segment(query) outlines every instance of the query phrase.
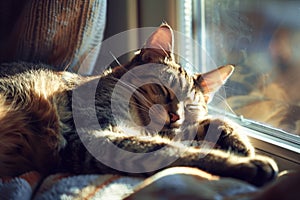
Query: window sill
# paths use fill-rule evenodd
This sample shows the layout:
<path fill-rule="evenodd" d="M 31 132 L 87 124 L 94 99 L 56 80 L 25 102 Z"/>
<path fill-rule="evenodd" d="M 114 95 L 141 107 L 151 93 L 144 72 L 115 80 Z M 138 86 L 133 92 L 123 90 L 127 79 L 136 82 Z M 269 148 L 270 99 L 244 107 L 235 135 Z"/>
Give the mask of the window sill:
<path fill-rule="evenodd" d="M 254 121 L 243 118 L 232 114 L 226 113 L 226 117 L 234 121 L 242 126 L 242 131 L 245 132 L 248 137 L 255 148 L 257 153 L 269 156 L 273 158 L 277 163 L 280 171 L 287 170 L 300 170 L 300 136 L 292 134 L 258 123 Z M 211 114 L 224 115 L 224 111 L 210 107 L 209 108 Z"/>
<path fill-rule="evenodd" d="M 244 130 L 255 148 L 257 153 L 269 156 L 273 158 L 277 163 L 280 171 L 287 170 L 300 170 L 300 145 L 272 136 L 266 134 L 249 128 L 243 127 Z"/>

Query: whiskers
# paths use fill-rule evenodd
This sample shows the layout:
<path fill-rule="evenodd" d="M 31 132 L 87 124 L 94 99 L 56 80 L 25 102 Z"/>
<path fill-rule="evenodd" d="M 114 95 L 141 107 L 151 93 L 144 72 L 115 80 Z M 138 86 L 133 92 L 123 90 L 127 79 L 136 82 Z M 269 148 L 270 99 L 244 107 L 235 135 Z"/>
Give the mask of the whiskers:
<path fill-rule="evenodd" d="M 120 67 L 126 71 L 128 73 L 129 73 L 130 76 L 140 81 L 141 82 L 143 82 L 137 75 L 133 73 L 121 64 L 115 55 L 110 51 L 109 52 L 114 59 L 115 61 L 119 66 Z"/>
<path fill-rule="evenodd" d="M 119 61 L 115 55 L 114 57 L 114 55 L 110 50 L 109 52 L 114 59 L 116 63 L 120 66 L 122 66 L 120 62 Z"/>
<path fill-rule="evenodd" d="M 135 102 L 130 102 L 130 105 L 134 106 L 140 110 L 141 111 L 150 113 L 149 112 L 150 106 L 144 104 L 140 104 Z"/>
<path fill-rule="evenodd" d="M 228 103 L 226 100 L 226 96 L 217 92 L 214 96 L 214 97 L 211 103 L 210 102 L 211 106 L 213 104 L 214 107 L 218 108 L 223 111 L 226 111 L 234 115 L 237 115 L 230 105 Z"/>
<path fill-rule="evenodd" d="M 140 92 L 137 87 L 129 83 L 127 83 L 119 79 L 116 79 L 120 81 L 119 83 L 120 83 L 119 88 L 121 91 L 119 92 L 120 94 L 119 98 L 112 98 L 112 103 L 117 105 L 120 104 L 127 104 L 123 106 L 134 106 L 140 110 L 140 111 L 149 112 L 149 110 L 153 104 L 150 100 L 149 100 Z M 128 98 L 124 98 L 124 92 L 128 92 Z M 138 99 L 138 103 L 134 101 L 131 100 L 131 98 L 133 98 Z M 121 85 L 122 88 L 120 88 Z"/>
<path fill-rule="evenodd" d="M 128 96 L 126 97 L 131 98 L 132 96 L 133 95 L 139 99 L 144 101 L 148 104 L 151 104 L 151 102 L 138 90 L 139 88 L 133 84 L 130 83 L 121 79 L 116 78 L 112 77 L 112 79 L 118 82 L 117 90 L 119 90 L 120 95 L 122 95 L 124 96 L 124 93 L 127 92 L 128 92 L 125 96 Z M 121 101 L 126 100 L 129 101 L 129 99 L 125 98 L 125 99 L 121 96 L 120 97 L 120 98 L 114 100 Z"/>

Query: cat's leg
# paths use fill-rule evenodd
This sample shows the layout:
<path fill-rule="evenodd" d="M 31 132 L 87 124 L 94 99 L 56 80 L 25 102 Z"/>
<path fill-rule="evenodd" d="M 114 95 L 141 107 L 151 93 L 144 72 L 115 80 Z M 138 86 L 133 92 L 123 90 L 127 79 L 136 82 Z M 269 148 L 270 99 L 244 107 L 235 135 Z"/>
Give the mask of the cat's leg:
<path fill-rule="evenodd" d="M 149 157 L 144 157 L 144 160 L 137 160 L 142 163 L 135 163 L 138 165 L 156 165 L 158 169 L 164 165 L 166 160 L 173 160 L 175 161 L 164 167 L 187 166 L 196 167 L 217 175 L 237 178 L 259 186 L 274 179 L 277 173 L 277 164 L 271 159 L 264 156 L 246 157 L 215 149 L 201 149 L 194 147 L 188 147 L 178 142 L 168 140 L 160 138 L 151 137 L 147 138 L 143 137 L 118 137 L 114 136 L 112 142 L 122 149 L 132 152 L 142 152 L 144 153 L 153 152 L 153 155 L 149 155 Z M 134 158 L 129 158 L 127 161 Z"/>
<path fill-rule="evenodd" d="M 254 155 L 254 149 L 246 135 L 242 131 L 239 126 L 230 122 L 224 121 L 220 119 L 207 119 L 201 122 L 200 122 L 197 128 L 196 140 L 199 141 L 203 141 L 203 140 L 216 143 L 216 147 L 221 149 L 226 150 L 237 153 L 241 155 L 250 156 Z"/>
<path fill-rule="evenodd" d="M 235 178 L 243 180 L 248 182 L 257 186 L 261 186 L 273 180 L 277 176 L 278 170 L 277 166 L 274 160 L 270 158 L 265 156 L 261 156 L 247 157 L 229 153 L 222 150 L 214 149 L 200 149 L 196 152 L 192 149 L 188 149 L 186 152 L 179 156 L 179 159 L 172 163 L 172 166 L 193 166 L 211 173 L 216 175 Z"/>
<path fill-rule="evenodd" d="M 105 130 L 107 131 L 98 130 L 100 131 L 90 131 L 86 130 L 86 135 L 74 133 L 69 133 L 64 136 L 66 139 L 68 144 L 60 153 L 62 162 L 59 171 L 66 171 L 79 174 L 86 173 L 117 174 L 139 176 L 148 176 L 154 173 L 142 173 L 142 174 L 119 170 L 124 165 L 128 166 L 127 168 L 138 171 L 146 172 L 148 161 L 152 161 L 149 156 L 145 162 L 142 160 L 137 161 L 134 156 L 134 153 L 145 153 L 154 152 L 166 146 L 168 140 L 160 141 L 151 137 L 146 137 L 130 136 L 117 132 Z M 105 163 L 106 159 L 109 163 Z M 150 163 L 155 164 L 155 161 Z"/>
<path fill-rule="evenodd" d="M 168 167 L 181 166 L 187 166 L 196 167 L 217 175 L 232 177 L 247 181 L 256 185 L 262 185 L 275 177 L 277 170 L 275 162 L 271 158 L 257 156 L 255 157 L 247 157 L 234 155 L 221 150 L 211 149 L 200 149 L 183 145 L 179 142 L 169 140 L 158 137 L 132 136 L 106 131 L 107 132 L 97 131 L 92 134 L 89 134 L 89 138 L 84 143 L 96 151 L 96 154 L 91 155 L 88 151 L 84 150 L 84 146 L 77 141 L 76 149 L 70 148 L 73 158 L 69 160 L 69 167 L 73 168 L 73 171 L 80 173 L 109 173 L 131 175 L 151 175 L 160 170 Z M 107 148 L 109 143 L 120 149 L 116 152 L 113 148 Z M 125 166 L 130 171 L 118 171 Z M 110 164 L 102 162 L 106 159 Z M 70 156 L 68 152 L 65 156 Z"/>

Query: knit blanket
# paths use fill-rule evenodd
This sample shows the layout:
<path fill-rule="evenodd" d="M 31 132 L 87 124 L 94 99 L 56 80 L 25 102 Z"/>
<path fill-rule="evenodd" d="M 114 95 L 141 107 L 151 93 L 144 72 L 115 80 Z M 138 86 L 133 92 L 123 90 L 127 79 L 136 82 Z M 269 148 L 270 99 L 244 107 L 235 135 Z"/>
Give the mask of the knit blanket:
<path fill-rule="evenodd" d="M 206 199 L 224 199 L 228 200 L 243 199 L 254 199 L 252 200 L 266 199 L 266 196 L 271 195 L 270 199 L 281 198 L 280 188 L 287 187 L 284 191 L 284 199 L 291 199 L 286 196 L 299 197 L 298 185 L 299 181 L 300 173 L 293 175 L 291 180 L 285 179 L 276 183 L 276 182 L 265 188 L 257 188 L 249 184 L 239 180 L 228 178 L 221 178 L 197 169 L 186 167 L 177 167 L 164 170 L 146 179 L 141 178 L 121 176 L 109 174 L 103 175 L 98 174 L 86 175 L 77 175 L 62 173 L 51 175 L 43 178 L 40 174 L 34 171 L 29 172 L 18 177 L 10 178 L 0 178 L 0 200 L 30 200 L 28 199 L 40 200 L 60 199 L 65 200 L 92 200 L 105 199 L 114 200 L 125 199 L 129 200 L 138 199 Z M 287 193 L 288 189 L 292 191 Z"/>
<path fill-rule="evenodd" d="M 76 199 L 80 200 L 85 199 L 89 200 L 96 199 L 141 199 L 141 197 L 151 199 L 160 196 L 169 199 L 180 196 L 189 197 L 197 197 L 204 194 L 206 198 L 210 196 L 214 198 L 221 195 L 231 197 L 257 191 L 255 187 L 243 182 L 231 179 L 222 179 L 223 183 L 221 185 L 219 178 L 196 169 L 183 167 L 178 167 L 165 170 L 147 179 L 114 175 L 109 174 L 103 175 L 96 174 L 90 175 L 76 175 L 60 173 L 61 174 L 54 174 L 44 178 L 37 172 L 33 171 L 14 178 L 2 178 L 0 182 L 0 199 L 21 200 L 33 199 L 37 200 L 56 199 Z M 215 194 L 207 192 L 208 188 L 212 186 L 219 190 Z M 223 187 L 222 191 L 219 189 Z"/>

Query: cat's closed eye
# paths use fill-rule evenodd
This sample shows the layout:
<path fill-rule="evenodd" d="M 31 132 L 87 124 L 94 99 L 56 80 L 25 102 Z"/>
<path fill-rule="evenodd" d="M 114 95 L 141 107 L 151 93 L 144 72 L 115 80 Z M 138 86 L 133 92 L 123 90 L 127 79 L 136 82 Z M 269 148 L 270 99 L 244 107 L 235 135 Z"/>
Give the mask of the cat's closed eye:
<path fill-rule="evenodd" d="M 169 96 L 170 95 L 158 94 L 154 94 L 152 98 L 153 98 L 154 103 L 161 104 L 168 104 L 172 101 Z"/>
<path fill-rule="evenodd" d="M 201 106 L 198 104 L 194 103 L 192 104 L 187 104 L 185 105 L 185 109 L 186 111 L 194 113 L 195 112 L 199 112 L 201 110 Z"/>

